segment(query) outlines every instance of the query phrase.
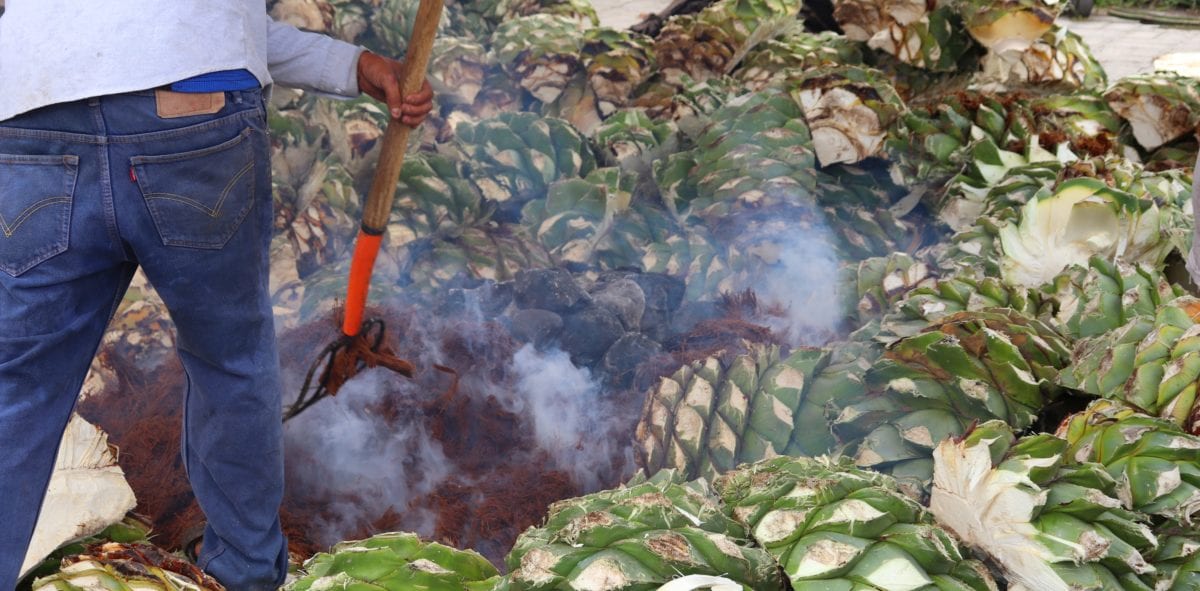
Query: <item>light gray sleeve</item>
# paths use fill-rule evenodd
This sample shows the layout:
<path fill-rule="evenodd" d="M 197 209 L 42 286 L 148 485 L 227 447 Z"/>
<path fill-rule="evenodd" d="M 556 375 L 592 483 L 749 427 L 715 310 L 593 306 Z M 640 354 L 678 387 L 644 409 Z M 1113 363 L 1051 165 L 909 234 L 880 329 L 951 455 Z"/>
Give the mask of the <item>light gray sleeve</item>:
<path fill-rule="evenodd" d="M 293 26 L 279 22 L 268 16 L 267 60 L 269 72 L 275 84 L 286 87 L 302 89 L 336 97 L 351 98 L 359 96 L 360 92 L 357 83 L 357 61 L 363 49 L 359 47 L 322 34 L 302 31 Z"/>

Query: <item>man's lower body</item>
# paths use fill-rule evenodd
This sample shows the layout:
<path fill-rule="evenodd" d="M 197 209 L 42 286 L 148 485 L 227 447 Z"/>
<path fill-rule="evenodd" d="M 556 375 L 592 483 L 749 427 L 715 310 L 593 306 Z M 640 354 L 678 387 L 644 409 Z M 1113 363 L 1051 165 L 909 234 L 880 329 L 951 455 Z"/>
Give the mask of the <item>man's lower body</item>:
<path fill-rule="evenodd" d="M 276 588 L 286 574 L 287 549 L 277 516 L 284 486 L 279 367 L 268 288 L 268 255 L 272 221 L 269 146 L 261 91 L 224 93 L 225 103 L 216 113 L 167 116 L 153 90 L 50 106 L 0 123 L 0 589 L 12 589 L 37 518 L 61 436 L 99 342 L 136 269 L 140 265 L 168 307 L 178 333 L 178 352 L 186 373 L 183 450 L 185 469 L 208 522 L 199 565 L 233 591 Z M 127 392 L 129 412 L 137 412 L 137 392 Z"/>

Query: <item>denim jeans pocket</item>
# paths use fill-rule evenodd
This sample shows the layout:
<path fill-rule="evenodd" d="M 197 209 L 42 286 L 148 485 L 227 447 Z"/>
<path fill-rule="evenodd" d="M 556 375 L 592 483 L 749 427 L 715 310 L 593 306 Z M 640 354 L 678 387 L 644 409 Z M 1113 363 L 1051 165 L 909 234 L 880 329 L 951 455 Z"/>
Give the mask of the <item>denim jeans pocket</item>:
<path fill-rule="evenodd" d="M 150 156 L 134 156 L 131 160 L 136 179 L 163 245 L 206 249 L 220 249 L 230 240 L 253 206 L 255 186 L 255 157 L 252 137 L 254 129 L 247 127 L 234 138 L 214 146 L 182 153 Z"/>
<path fill-rule="evenodd" d="M 15 278 L 50 258 L 66 251 L 69 243 L 70 227 L 75 185 L 78 171 L 78 157 L 73 155 L 20 155 L 0 154 L 0 270 Z"/>

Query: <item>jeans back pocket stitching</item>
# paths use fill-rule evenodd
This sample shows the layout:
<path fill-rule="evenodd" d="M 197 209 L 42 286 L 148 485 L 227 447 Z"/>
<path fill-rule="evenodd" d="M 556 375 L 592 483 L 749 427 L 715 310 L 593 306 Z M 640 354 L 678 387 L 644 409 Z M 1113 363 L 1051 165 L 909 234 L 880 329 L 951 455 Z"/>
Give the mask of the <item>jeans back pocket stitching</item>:
<path fill-rule="evenodd" d="M 4 155 L 0 160 L 0 164 L 13 165 L 61 165 L 64 174 L 63 187 L 66 195 L 45 198 L 33 205 L 39 205 L 38 210 L 55 205 L 66 205 L 66 210 L 61 214 L 58 232 L 60 237 L 51 243 L 27 255 L 29 259 L 20 264 L 15 265 L 0 261 L 0 270 L 12 277 L 16 277 L 49 259 L 66 251 L 69 247 L 71 222 L 73 215 L 73 206 L 75 189 L 78 181 L 78 168 L 79 158 L 75 155 L 49 156 L 31 155 Z M 17 228 L 31 217 L 33 212 L 29 206 L 18 216 L 19 222 L 12 227 L 8 237 L 14 234 Z"/>
<path fill-rule="evenodd" d="M 31 155 L 9 154 L 0 154 L 0 164 L 5 165 L 59 166 L 60 165 L 70 169 L 78 165 L 78 156 L 72 154 L 56 155 Z"/>
<path fill-rule="evenodd" d="M 25 209 L 16 217 L 12 226 L 10 227 L 2 215 L 0 215 L 0 231 L 2 231 L 6 238 L 11 238 L 18 228 L 34 214 L 39 210 L 57 204 L 71 204 L 71 196 L 56 196 L 45 198 L 32 204 Z"/>
<path fill-rule="evenodd" d="M 179 153 L 152 155 L 135 155 L 130 158 L 130 163 L 135 166 L 176 163 L 208 156 L 219 152 L 230 151 L 241 146 L 245 141 L 255 130 L 251 127 L 245 127 L 233 138 L 213 146 Z"/>
<path fill-rule="evenodd" d="M 251 171 L 255 162 L 252 159 L 227 183 L 214 207 L 210 208 L 198 201 L 189 197 L 172 193 L 152 193 L 144 195 L 147 200 L 165 200 L 172 201 L 195 208 L 207 214 L 209 217 L 216 218 L 220 212 L 223 204 L 237 182 L 250 171 Z"/>

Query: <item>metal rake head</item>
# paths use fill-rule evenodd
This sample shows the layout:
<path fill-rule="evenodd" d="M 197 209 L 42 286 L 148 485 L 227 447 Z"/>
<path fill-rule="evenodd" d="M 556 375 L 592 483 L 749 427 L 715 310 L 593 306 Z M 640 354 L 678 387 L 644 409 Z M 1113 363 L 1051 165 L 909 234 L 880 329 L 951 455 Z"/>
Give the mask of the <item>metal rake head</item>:
<path fill-rule="evenodd" d="M 369 357 L 363 354 L 364 350 L 378 352 L 383 346 L 386 328 L 382 319 L 369 319 L 364 321 L 358 334 L 354 336 L 343 336 L 324 348 L 308 371 L 299 396 L 284 412 L 283 421 L 286 422 L 326 397 L 335 395 L 346 382 L 367 367 Z"/>

